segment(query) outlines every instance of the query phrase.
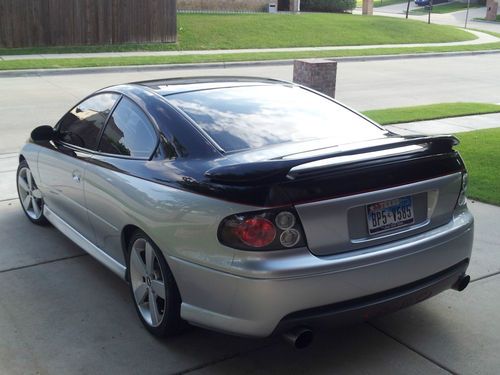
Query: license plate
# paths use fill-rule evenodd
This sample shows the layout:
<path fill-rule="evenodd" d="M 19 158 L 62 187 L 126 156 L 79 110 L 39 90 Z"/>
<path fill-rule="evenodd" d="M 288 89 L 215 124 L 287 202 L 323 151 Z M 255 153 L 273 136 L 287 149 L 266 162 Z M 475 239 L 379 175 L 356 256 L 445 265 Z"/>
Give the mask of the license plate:
<path fill-rule="evenodd" d="M 410 196 L 398 198 L 366 205 L 368 229 L 370 235 L 376 234 L 409 225 L 414 223 L 414 215 L 411 195 Z"/>

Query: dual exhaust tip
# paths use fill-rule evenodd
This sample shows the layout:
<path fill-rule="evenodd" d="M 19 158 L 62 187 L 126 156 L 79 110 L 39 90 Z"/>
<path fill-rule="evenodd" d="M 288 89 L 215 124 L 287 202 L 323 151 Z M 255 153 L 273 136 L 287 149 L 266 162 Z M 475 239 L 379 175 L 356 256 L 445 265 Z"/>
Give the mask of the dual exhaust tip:
<path fill-rule="evenodd" d="M 287 332 L 282 337 L 295 348 L 298 349 L 303 349 L 309 346 L 312 342 L 314 338 L 314 332 L 310 329 L 306 327 L 301 327 L 299 326 Z M 470 282 L 470 275 L 463 275 L 453 284 L 451 288 L 458 291 L 463 291 L 467 287 Z"/>

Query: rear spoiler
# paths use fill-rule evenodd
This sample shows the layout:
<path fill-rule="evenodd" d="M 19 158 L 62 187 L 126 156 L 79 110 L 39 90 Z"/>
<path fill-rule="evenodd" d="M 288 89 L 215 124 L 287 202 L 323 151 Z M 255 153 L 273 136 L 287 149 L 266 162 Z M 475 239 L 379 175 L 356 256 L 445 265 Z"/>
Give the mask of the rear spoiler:
<path fill-rule="evenodd" d="M 221 166 L 210 169 L 205 172 L 205 176 L 211 180 L 228 183 L 266 182 L 272 180 L 285 177 L 292 179 L 308 172 L 336 166 L 360 163 L 367 160 L 380 159 L 406 154 L 411 154 L 427 151 L 434 154 L 451 152 L 453 146 L 459 145 L 459 141 L 456 137 L 449 135 L 441 135 L 439 136 L 411 136 L 394 140 L 390 138 L 386 139 L 380 143 L 366 147 L 346 148 L 339 147 L 333 148 L 331 152 L 326 152 L 320 155 L 301 157 L 298 153 L 292 158 L 281 158 L 255 162 Z"/>

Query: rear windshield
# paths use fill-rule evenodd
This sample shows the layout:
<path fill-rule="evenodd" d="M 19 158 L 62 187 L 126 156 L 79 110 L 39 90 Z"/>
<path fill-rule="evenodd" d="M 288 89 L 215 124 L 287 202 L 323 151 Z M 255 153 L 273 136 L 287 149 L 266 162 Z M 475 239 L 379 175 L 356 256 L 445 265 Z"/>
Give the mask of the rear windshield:
<path fill-rule="evenodd" d="M 385 132 L 356 114 L 328 99 L 298 87 L 279 85 L 266 85 L 268 86 L 235 87 L 188 92 L 166 96 L 168 101 L 182 110 L 196 123 L 225 151 L 233 151 L 258 148 L 274 144 L 296 141 L 330 138 L 335 138 L 334 142 L 342 143 L 375 138 Z"/>

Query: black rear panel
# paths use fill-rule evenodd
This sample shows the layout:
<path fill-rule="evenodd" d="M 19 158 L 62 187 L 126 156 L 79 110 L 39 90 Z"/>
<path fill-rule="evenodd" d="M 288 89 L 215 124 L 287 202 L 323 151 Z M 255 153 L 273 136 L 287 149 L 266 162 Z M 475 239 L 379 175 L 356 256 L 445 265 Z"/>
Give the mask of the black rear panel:
<path fill-rule="evenodd" d="M 329 172 L 324 172 L 320 175 L 311 175 L 307 177 L 298 178 L 282 185 L 291 202 L 295 204 L 368 192 L 412 183 L 458 172 L 463 170 L 464 166 L 458 154 L 454 152 L 449 154 L 442 154 L 398 161 L 388 160 L 384 162 L 376 161 L 367 162 L 355 168 L 348 166 L 339 167 Z"/>

